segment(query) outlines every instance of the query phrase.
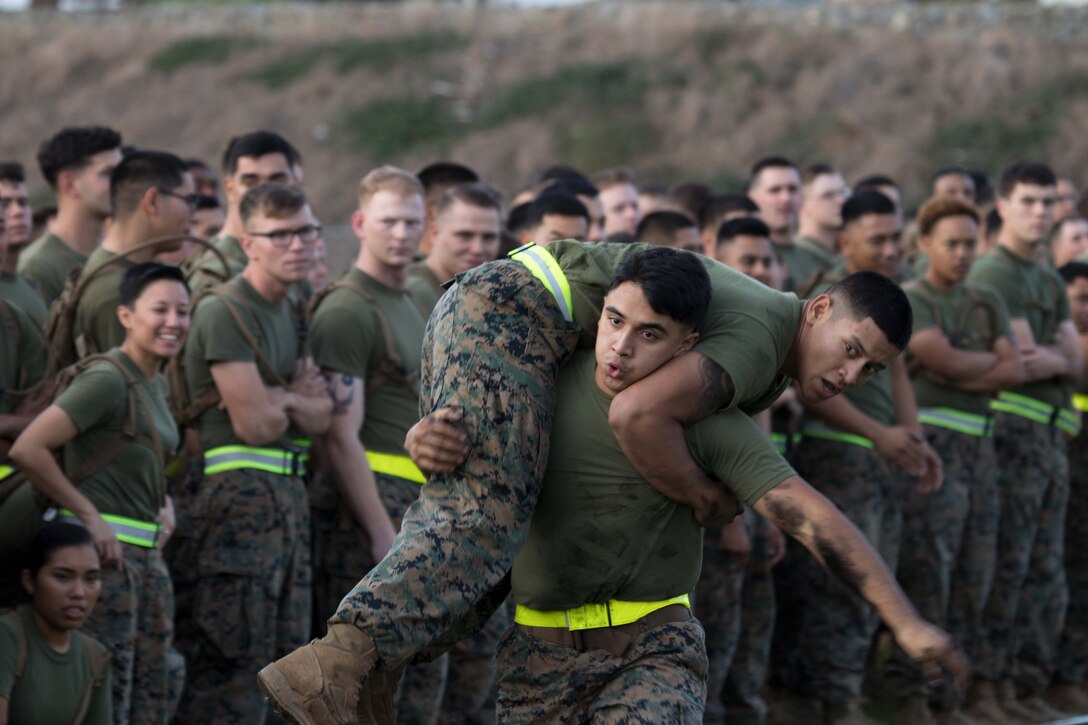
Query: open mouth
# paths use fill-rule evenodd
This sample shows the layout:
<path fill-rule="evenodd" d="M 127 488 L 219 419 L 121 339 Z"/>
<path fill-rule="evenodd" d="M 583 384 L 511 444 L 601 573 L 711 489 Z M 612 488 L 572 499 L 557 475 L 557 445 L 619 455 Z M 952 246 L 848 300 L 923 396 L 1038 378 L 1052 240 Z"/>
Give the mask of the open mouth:
<path fill-rule="evenodd" d="M 840 392 L 839 388 L 833 385 L 826 380 L 821 378 L 820 383 L 820 393 L 826 398 L 834 397 L 836 395 Z"/>

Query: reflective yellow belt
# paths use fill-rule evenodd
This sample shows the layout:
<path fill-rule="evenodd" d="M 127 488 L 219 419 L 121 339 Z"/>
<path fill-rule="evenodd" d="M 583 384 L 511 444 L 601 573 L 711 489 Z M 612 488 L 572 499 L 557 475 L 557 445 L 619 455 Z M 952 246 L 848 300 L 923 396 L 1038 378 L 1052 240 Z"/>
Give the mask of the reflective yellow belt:
<path fill-rule="evenodd" d="M 1084 394 L 1074 394 L 1073 399 L 1074 408 L 1079 411 L 1084 412 L 1088 412 L 1088 395 Z"/>
<path fill-rule="evenodd" d="M 15 468 L 9 465 L 5 464 L 0 464 L 0 482 L 13 474 L 15 470 Z"/>
<path fill-rule="evenodd" d="M 605 603 L 587 604 L 568 610 L 546 611 L 534 610 L 522 605 L 516 605 L 515 622 L 527 626 L 569 629 L 573 631 L 623 625 L 635 622 L 664 607 L 677 604 L 690 608 L 690 598 L 685 594 L 670 599 L 652 602 L 631 602 L 612 600 Z"/>
<path fill-rule="evenodd" d="M 204 473 L 208 475 L 231 470 L 252 469 L 283 475 L 301 476 L 305 471 L 305 462 L 308 458 L 309 452 L 276 448 L 266 448 L 237 445 L 215 447 L 204 453 Z"/>
<path fill-rule="evenodd" d="M 771 432 L 771 441 L 775 446 L 780 455 L 786 455 L 790 448 L 800 442 L 803 434 L 799 433 L 792 434 L 777 432 Z"/>
<path fill-rule="evenodd" d="M 562 269 L 550 252 L 532 242 L 510 252 L 508 256 L 523 264 L 548 290 L 555 299 L 565 319 L 569 322 L 573 321 L 573 306 L 570 286 Z"/>
<path fill-rule="evenodd" d="M 993 428 L 993 416 L 973 414 L 951 408 L 941 407 L 932 408 L 919 408 L 918 413 L 918 418 L 921 423 L 943 428 L 978 437 L 985 437 L 992 436 Z"/>
<path fill-rule="evenodd" d="M 160 524 L 109 514 L 100 514 L 103 519 L 109 526 L 120 542 L 146 548 L 154 548 L 160 528 Z M 63 508 L 59 509 L 48 509 L 42 517 L 48 521 L 55 521 L 83 526 L 83 522 L 70 510 Z"/>
<path fill-rule="evenodd" d="M 997 411 L 1019 416 L 1043 425 L 1054 426 L 1072 436 L 1078 435 L 1081 425 L 1079 414 L 1075 411 L 1067 408 L 1055 406 L 1028 396 L 1002 391 L 995 400 L 991 401 L 991 409 Z"/>
<path fill-rule="evenodd" d="M 805 437 L 848 443 L 869 449 L 875 449 L 875 445 L 869 438 L 837 430 L 819 421 L 814 420 L 805 422 L 802 433 Z"/>
<path fill-rule="evenodd" d="M 366 456 L 372 471 L 399 478 L 423 485 L 427 480 L 422 472 L 409 456 L 401 454 L 390 454 L 367 451 Z"/>

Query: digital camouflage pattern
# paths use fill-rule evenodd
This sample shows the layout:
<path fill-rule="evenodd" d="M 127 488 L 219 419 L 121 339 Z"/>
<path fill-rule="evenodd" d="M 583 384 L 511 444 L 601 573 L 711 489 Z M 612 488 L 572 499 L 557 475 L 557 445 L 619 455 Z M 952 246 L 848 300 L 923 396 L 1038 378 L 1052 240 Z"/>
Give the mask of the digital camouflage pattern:
<path fill-rule="evenodd" d="M 121 725 L 167 724 L 171 721 L 179 700 L 186 673 L 185 661 L 174 647 L 174 597 L 170 578 L 160 550 L 122 544 L 124 569 L 102 568 L 101 593 L 94 609 L 82 630 L 103 644 L 112 656 L 111 671 L 114 723 Z"/>
<path fill-rule="evenodd" d="M 974 662 L 981 638 L 982 612 L 993 582 L 997 542 L 998 516 L 997 470 L 993 438 L 974 436 L 927 424 L 924 428 L 928 442 L 944 463 L 944 477 L 941 489 L 931 494 L 907 493 L 904 505 L 904 530 L 898 570 L 899 582 L 922 617 L 946 630 Z M 886 666 L 887 680 L 899 697 L 926 692 L 926 681 L 916 664 L 897 646 Z M 929 694 L 946 708 L 957 705 L 949 682 L 944 691 Z"/>
<path fill-rule="evenodd" d="M 457 642 L 449 652 L 449 672 L 438 721 L 450 725 L 482 725 L 495 722 L 495 686 L 496 682 L 495 661 L 500 640 L 512 623 L 512 606 L 508 599 L 489 619 L 483 629 L 472 636 Z"/>
<path fill-rule="evenodd" d="M 503 723 L 600 723 L 696 725 L 702 724 L 706 689 L 707 663 L 702 626 L 694 618 L 645 629 L 631 641 L 621 656 L 604 649 L 581 649 L 553 644 L 529 634 L 516 625 L 508 630 L 500 643 L 496 666 L 499 679 L 498 709 Z"/>
<path fill-rule="evenodd" d="M 578 327 L 565 321 L 549 292 L 520 264 L 506 259 L 469 270 L 441 300 L 430 318 L 424 343 L 421 406 L 424 414 L 445 406 L 460 407 L 471 450 L 466 462 L 452 474 L 432 477 L 404 517 L 401 531 L 387 557 L 358 583 L 342 603 L 329 623 L 352 623 L 373 638 L 383 669 L 392 669 L 434 645 L 430 657 L 479 628 L 506 595 L 500 586 L 525 540 L 547 462 L 548 436 L 553 418 L 556 374 L 576 345 Z"/>
<path fill-rule="evenodd" d="M 186 658 L 189 674 L 177 718 L 177 722 L 263 723 L 268 707 L 255 679 L 259 668 L 306 643 L 310 629 L 311 585 L 309 504 L 303 481 L 296 477 L 245 469 L 205 475 L 189 511 L 193 537 L 180 541 L 174 561 L 179 617 L 176 641 Z"/>
<path fill-rule="evenodd" d="M 1065 567 L 1069 593 L 1069 599 L 1054 680 L 1064 684 L 1082 684 L 1088 677 L 1088 427 L 1084 427 L 1069 444 L 1070 494 L 1066 520 Z"/>

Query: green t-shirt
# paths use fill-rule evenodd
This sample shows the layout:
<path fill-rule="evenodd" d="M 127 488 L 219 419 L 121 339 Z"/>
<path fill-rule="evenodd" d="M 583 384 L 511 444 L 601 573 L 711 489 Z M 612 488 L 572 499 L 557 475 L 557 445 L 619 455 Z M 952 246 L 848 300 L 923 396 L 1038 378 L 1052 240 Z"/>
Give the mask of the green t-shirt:
<path fill-rule="evenodd" d="M 611 399 L 594 382 L 594 351 L 580 349 L 560 374 L 556 415 L 552 428 L 548 466 L 526 543 L 513 567 L 512 590 L 515 602 L 540 610 L 559 610 L 612 599 L 628 601 L 659 601 L 693 590 L 701 568 L 702 532 L 690 508 L 670 500 L 647 483 L 625 457 L 607 421 Z M 746 414 L 733 410 L 718 413 L 686 429 L 688 445 L 697 463 L 731 488 L 742 501 L 751 504 L 794 472 Z"/>
<path fill-rule="evenodd" d="M 220 362 L 255 362 L 266 386 L 276 386 L 275 378 L 259 364 L 255 353 L 224 303 L 217 297 L 209 295 L 200 300 L 194 312 L 185 350 L 185 373 L 191 399 L 195 401 L 214 385 L 210 366 Z M 234 303 L 234 307 L 250 332 L 256 336 L 262 352 L 282 380 L 289 382 L 299 356 L 299 330 L 288 299 L 273 304 L 263 297 L 242 277 L 237 276 L 224 285 L 241 301 Z M 196 419 L 195 425 L 204 451 L 225 445 L 247 445 L 235 435 L 227 411 L 213 405 Z M 292 437 L 289 430 L 277 441 L 268 442 L 268 446 L 290 447 Z"/>
<path fill-rule="evenodd" d="M 209 250 L 204 251 L 195 265 L 195 271 L 190 280 L 190 288 L 193 296 L 204 288 L 221 284 L 224 279 L 232 279 L 243 271 L 248 262 L 248 258 L 241 246 L 239 239 L 230 235 L 223 235 L 212 238 L 209 242 L 214 248 L 221 252 L 226 259 L 229 269 L 225 272 L 218 256 Z"/>
<path fill-rule="evenodd" d="M 408 289 L 412 292 L 420 309 L 428 316 L 445 292 L 442 286 L 442 281 L 438 280 L 429 267 L 423 262 L 417 262 L 410 266 L 407 282 Z"/>
<path fill-rule="evenodd" d="M 1060 323 L 1071 319 L 1070 310 L 1063 280 L 1054 270 L 1044 265 L 1022 259 L 1000 244 L 975 262 L 967 278 L 969 284 L 991 288 L 1001 296 L 1007 308 L 1010 320 L 1026 319 L 1038 345 L 1054 345 Z M 1048 380 L 1028 382 L 1009 390 L 1056 406 L 1067 405 L 1072 391 L 1061 378 L 1057 376 Z"/>
<path fill-rule="evenodd" d="M 406 384 L 387 379 L 368 394 L 365 406 L 365 421 L 359 435 L 366 449 L 380 452 L 404 454 L 403 443 L 408 429 L 419 420 L 419 376 L 425 321 L 411 296 L 405 291 L 387 287 L 356 268 L 351 268 L 344 279 L 360 286 L 375 300 L 392 334 Z M 377 374 L 382 362 L 388 358 L 385 339 L 378 315 L 370 303 L 349 288 L 338 288 L 330 292 L 315 312 L 311 327 L 311 344 L 315 362 L 320 366 L 369 381 Z"/>
<path fill-rule="evenodd" d="M 80 433 L 64 447 L 65 470 L 71 473 L 84 461 L 115 441 L 122 431 L 128 415 L 129 392 L 122 374 L 111 364 L 99 362 L 78 375 L 54 403 L 71 418 Z M 100 470 L 75 484 L 100 512 L 152 522 L 166 501 L 163 474 L 150 443 L 129 442 L 120 454 Z M 121 363 L 136 380 L 149 408 L 144 408 L 137 398 L 137 434 L 151 438 L 151 424 L 157 431 L 164 456 L 176 450 L 179 443 L 179 433 L 169 408 L 166 383 L 160 375 L 149 381 L 129 357 L 116 348 L 105 353 Z"/>
<path fill-rule="evenodd" d="M 40 293 L 21 275 L 17 273 L 10 274 L 0 273 L 0 299 L 4 299 L 22 308 L 38 328 L 43 330 L 48 316 L 48 309 Z"/>
<path fill-rule="evenodd" d="M 14 394 L 10 391 L 28 390 L 40 382 L 45 371 L 47 354 L 41 331 L 22 308 L 0 298 L 0 343 L 0 415 L 13 413 L 22 397 Z"/>
<path fill-rule="evenodd" d="M 40 292 L 47 305 L 51 305 L 62 292 L 67 276 L 71 270 L 84 264 L 88 260 L 83 255 L 67 246 L 60 238 L 49 231 L 29 245 L 20 258 L 17 271 L 26 277 Z"/>
<path fill-rule="evenodd" d="M 85 648 L 83 637 L 73 633 L 68 652 L 58 652 L 47 644 L 28 605 L 21 605 L 15 612 L 22 621 L 26 651 L 25 668 L 20 678 L 16 679 L 18 644 L 17 624 L 0 617 L 0 697 L 9 700 L 8 722 L 13 723 L 49 723 L 68 724 L 74 721 L 88 683 L 92 677 L 90 657 Z M 112 725 L 113 717 L 109 667 L 106 667 L 102 681 L 92 694 L 89 709 L 81 722 L 85 725 Z M 93 646 L 106 650 L 100 643 L 94 642 Z"/>
<path fill-rule="evenodd" d="M 803 305 L 795 295 L 776 291 L 720 263 L 700 255 L 711 280 L 713 295 L 700 330 L 700 340 L 694 349 L 728 371 L 737 394 L 728 407 L 738 407 L 751 414 L 769 407 L 791 380 L 779 373 L 796 335 Z M 571 288 L 574 321 L 582 328 L 582 347 L 592 347 L 603 302 L 615 270 L 623 256 L 633 250 L 649 248 L 650 245 L 634 244 L 586 243 L 573 240 L 552 241 L 547 246 L 565 273 Z"/>
<path fill-rule="evenodd" d="M 789 245 L 775 244 L 776 249 L 787 268 L 788 277 L 784 288 L 802 294 L 806 294 L 806 288 L 810 287 L 820 272 L 832 268 L 835 259 L 823 247 L 818 241 L 805 237 L 799 237 L 794 243 Z"/>
<path fill-rule="evenodd" d="M 912 308 L 915 332 L 935 328 L 939 329 L 955 348 L 973 351 L 991 351 L 999 338 L 1011 335 L 1006 308 L 1001 298 L 991 290 L 959 284 L 948 290 L 937 289 L 923 279 L 917 279 L 903 286 Z M 992 394 L 985 392 L 972 392 L 935 382 L 922 374 L 916 374 L 912 382 L 917 404 L 922 407 L 947 407 L 978 415 L 987 415 Z"/>
<path fill-rule="evenodd" d="M 848 388 L 843 394 L 857 409 L 884 425 L 893 425 L 895 421 L 895 412 L 892 394 L 892 375 L 890 366 L 875 374 L 863 385 Z M 824 274 L 820 275 L 819 280 L 810 293 L 810 297 L 824 293 L 834 284 L 842 280 L 847 274 L 844 265 L 840 263 Z"/>
<path fill-rule="evenodd" d="M 127 258 L 110 263 L 118 255 L 100 246 L 90 255 L 79 279 L 86 279 L 90 273 L 108 263 L 108 267 L 96 274 L 86 287 L 77 302 L 74 335 L 87 337 L 94 351 L 104 351 L 123 344 L 125 331 L 118 318 L 117 309 L 120 303 L 120 285 L 124 274 L 136 264 Z"/>

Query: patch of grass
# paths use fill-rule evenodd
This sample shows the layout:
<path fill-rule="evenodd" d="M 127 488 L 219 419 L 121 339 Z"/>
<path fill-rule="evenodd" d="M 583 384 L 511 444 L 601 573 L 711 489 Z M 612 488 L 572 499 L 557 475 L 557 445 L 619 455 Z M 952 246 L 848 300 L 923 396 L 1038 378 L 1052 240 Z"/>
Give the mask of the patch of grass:
<path fill-rule="evenodd" d="M 246 77 L 253 81 L 261 83 L 271 89 L 281 88 L 308 74 L 321 58 L 320 52 L 310 50 L 292 55 L 264 66 L 250 73 Z"/>
<path fill-rule="evenodd" d="M 556 140 L 556 157 L 567 160 L 577 168 L 597 169 L 626 164 L 645 155 L 647 150 L 656 147 L 660 134 L 648 121 L 641 117 L 616 114 L 605 115 L 589 114 L 563 126 Z"/>
<path fill-rule="evenodd" d="M 448 141 L 464 131 L 464 125 L 459 123 L 446 100 L 433 96 L 416 97 L 408 96 L 376 101 L 363 107 L 343 113 L 342 120 L 347 129 L 349 143 L 355 148 L 368 151 L 374 155 L 393 156 L 424 143 L 434 144 Z"/>
<path fill-rule="evenodd" d="M 189 64 L 198 63 L 221 63 L 227 60 L 234 52 L 254 47 L 266 41 L 259 38 L 248 36 L 211 35 L 181 39 L 167 46 L 154 55 L 149 62 L 149 66 L 153 71 L 170 72 Z"/>

